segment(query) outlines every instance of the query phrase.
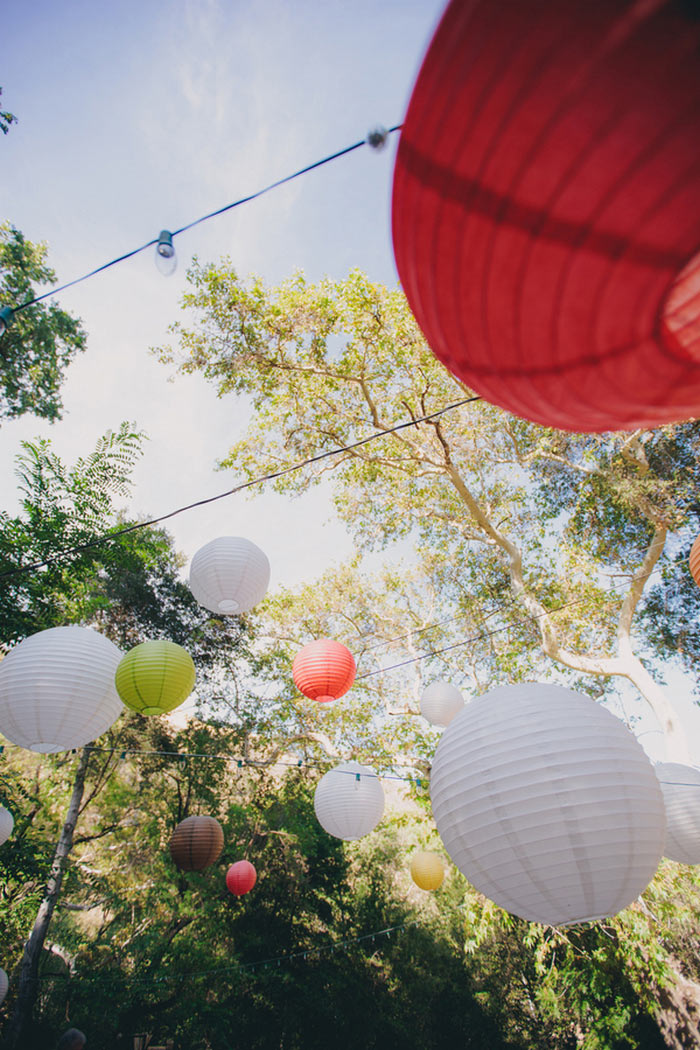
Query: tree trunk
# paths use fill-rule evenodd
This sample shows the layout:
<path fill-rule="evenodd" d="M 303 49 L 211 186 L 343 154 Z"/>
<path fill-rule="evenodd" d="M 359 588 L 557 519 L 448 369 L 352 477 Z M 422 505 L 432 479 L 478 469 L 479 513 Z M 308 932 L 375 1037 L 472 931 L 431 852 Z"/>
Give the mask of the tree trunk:
<path fill-rule="evenodd" d="M 59 896 L 64 872 L 73 843 L 73 837 L 83 796 L 86 776 L 91 750 L 88 746 L 82 752 L 75 776 L 71 798 L 66 816 L 56 848 L 44 895 L 31 932 L 25 946 L 20 967 L 17 1000 L 2 1043 L 2 1050 L 13 1050 L 26 1044 L 26 1033 L 38 992 L 38 970 L 40 958 L 54 910 Z"/>
<path fill-rule="evenodd" d="M 686 978 L 676 969 L 676 981 L 671 987 L 657 989 L 657 1004 L 656 1015 L 658 1024 L 669 1050 L 697 1050 L 700 1046 L 700 985 Z"/>

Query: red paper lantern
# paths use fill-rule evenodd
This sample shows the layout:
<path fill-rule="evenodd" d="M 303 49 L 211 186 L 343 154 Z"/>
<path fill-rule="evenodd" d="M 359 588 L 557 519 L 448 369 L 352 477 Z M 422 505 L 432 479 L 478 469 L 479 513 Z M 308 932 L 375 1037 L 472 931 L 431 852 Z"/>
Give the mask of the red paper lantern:
<path fill-rule="evenodd" d="M 356 669 L 354 660 L 350 651 L 342 644 L 329 639 L 320 639 L 306 645 L 295 657 L 292 668 L 293 679 L 298 689 L 308 698 L 321 702 L 328 702 L 338 698 L 347 692 L 355 681 Z"/>
<path fill-rule="evenodd" d="M 256 882 L 257 876 L 256 870 L 252 863 L 246 860 L 240 860 L 231 865 L 228 869 L 226 876 L 226 886 L 231 893 L 237 896 L 241 896 L 247 894 L 254 886 Z"/>
<path fill-rule="evenodd" d="M 412 310 L 436 356 L 466 384 L 493 403 L 536 422 L 569 430 L 597 431 L 651 427 L 700 414 L 700 21 L 686 4 L 665 0 L 645 4 L 632 0 L 451 0 L 423 62 L 403 125 L 393 184 L 393 241 L 399 275 Z"/>

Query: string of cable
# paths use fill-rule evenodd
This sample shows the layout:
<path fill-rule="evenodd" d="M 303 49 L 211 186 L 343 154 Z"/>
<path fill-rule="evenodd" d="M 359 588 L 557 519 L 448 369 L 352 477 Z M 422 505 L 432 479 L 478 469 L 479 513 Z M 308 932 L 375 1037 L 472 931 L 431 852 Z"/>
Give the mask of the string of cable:
<path fill-rule="evenodd" d="M 373 136 L 387 136 L 400 130 L 400 124 L 387 129 L 377 129 L 366 138 L 313 162 L 294 172 L 278 179 L 263 188 L 227 204 L 199 217 L 171 232 L 172 239 L 200 224 L 256 199 L 281 186 L 348 154 L 352 153 L 367 144 L 376 146 L 380 144 L 376 139 L 373 143 Z M 79 277 L 65 283 L 12 308 L 12 312 L 16 313 L 51 296 L 55 296 L 69 288 L 81 283 L 110 268 L 137 255 L 158 243 L 156 236 L 144 244 L 118 256 Z"/>
<path fill-rule="evenodd" d="M 279 967 L 284 963 L 317 958 L 367 942 L 374 943 L 388 940 L 394 934 L 424 924 L 427 919 L 416 919 L 393 925 L 355 937 L 346 937 L 327 944 L 277 955 L 247 963 L 238 963 L 223 967 L 178 973 L 164 974 L 130 975 L 129 980 L 134 983 L 158 983 L 225 975 L 233 972 L 252 971 L 272 966 Z M 114 975 L 64 974 L 44 974 L 33 979 L 39 982 L 68 979 L 74 977 L 82 982 L 97 983 L 103 981 L 114 982 Z M 452 909 L 456 912 L 468 907 L 468 901 Z"/>
<path fill-rule="evenodd" d="M 450 411 L 470 403 L 481 400 L 480 396 L 471 396 L 452 403 L 432 413 L 403 422 L 389 428 L 376 432 L 347 445 L 331 449 L 280 469 L 239 484 L 221 493 L 196 501 L 157 517 L 130 525 L 112 532 L 103 534 L 83 543 L 58 551 L 53 555 L 46 559 L 0 572 L 0 580 L 36 571 L 84 551 L 112 542 L 130 533 L 161 523 L 190 510 L 210 504 L 256 486 L 285 476 L 330 457 L 351 451 L 378 439 L 412 426 L 435 419 Z"/>

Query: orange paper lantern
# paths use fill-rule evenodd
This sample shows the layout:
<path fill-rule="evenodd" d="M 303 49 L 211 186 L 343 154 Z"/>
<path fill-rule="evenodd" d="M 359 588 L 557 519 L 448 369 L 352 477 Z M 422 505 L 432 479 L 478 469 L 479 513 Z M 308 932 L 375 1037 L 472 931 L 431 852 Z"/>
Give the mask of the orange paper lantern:
<path fill-rule="evenodd" d="M 355 681 L 356 669 L 354 660 L 350 651 L 342 644 L 329 639 L 321 639 L 310 643 L 301 650 L 294 659 L 292 671 L 294 681 L 298 689 L 308 698 L 321 702 L 328 702 L 338 698 L 347 692 Z"/>
<path fill-rule="evenodd" d="M 214 863 L 218 858 L 223 848 L 224 840 L 222 828 L 218 821 L 211 816 L 199 815 L 186 818 L 177 825 L 170 839 L 169 846 L 172 858 L 179 869 L 186 871 L 200 871 Z"/>
<path fill-rule="evenodd" d="M 692 545 L 689 558 L 689 565 L 691 573 L 696 583 L 700 586 L 700 535 Z"/>
<path fill-rule="evenodd" d="M 231 865 L 228 870 L 226 876 L 226 885 L 229 891 L 236 896 L 241 896 L 247 894 L 254 886 L 256 882 L 257 876 L 256 870 L 252 863 L 246 860 L 240 860 Z"/>

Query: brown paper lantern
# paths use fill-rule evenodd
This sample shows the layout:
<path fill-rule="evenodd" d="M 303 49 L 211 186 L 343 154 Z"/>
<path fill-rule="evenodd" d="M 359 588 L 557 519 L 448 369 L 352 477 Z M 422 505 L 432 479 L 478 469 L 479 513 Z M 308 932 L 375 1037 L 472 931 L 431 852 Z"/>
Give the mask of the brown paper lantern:
<path fill-rule="evenodd" d="M 223 848 L 224 840 L 222 828 L 217 820 L 210 816 L 201 815 L 186 818 L 177 825 L 170 839 L 169 847 L 172 858 L 177 867 L 185 871 L 200 871 L 214 863 L 218 858 Z"/>

